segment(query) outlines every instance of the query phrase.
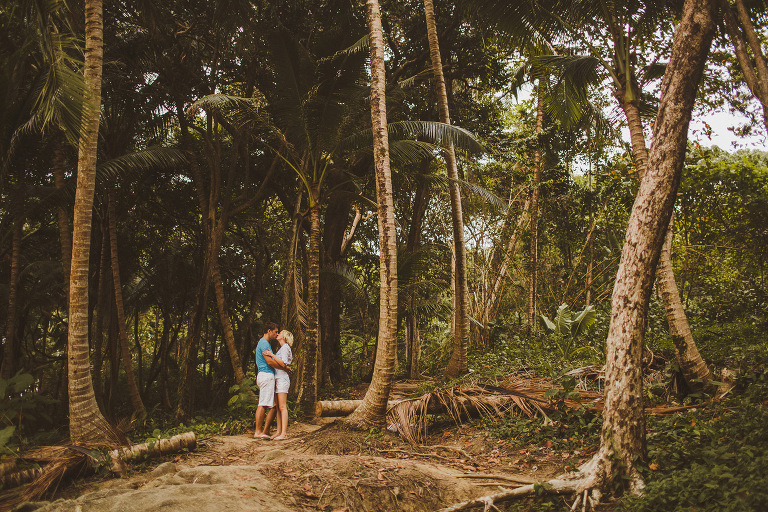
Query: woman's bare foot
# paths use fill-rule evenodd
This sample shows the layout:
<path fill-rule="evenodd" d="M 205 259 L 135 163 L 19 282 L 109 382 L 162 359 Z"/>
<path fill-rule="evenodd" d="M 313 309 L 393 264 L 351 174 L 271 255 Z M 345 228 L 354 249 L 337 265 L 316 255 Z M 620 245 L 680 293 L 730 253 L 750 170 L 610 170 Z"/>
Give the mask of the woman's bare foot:
<path fill-rule="evenodd" d="M 253 438 L 258 439 L 271 439 L 271 436 L 265 433 L 258 434 L 254 433 Z"/>
<path fill-rule="evenodd" d="M 271 440 L 283 440 L 287 439 L 287 436 L 283 434 L 279 435 L 271 437 Z"/>

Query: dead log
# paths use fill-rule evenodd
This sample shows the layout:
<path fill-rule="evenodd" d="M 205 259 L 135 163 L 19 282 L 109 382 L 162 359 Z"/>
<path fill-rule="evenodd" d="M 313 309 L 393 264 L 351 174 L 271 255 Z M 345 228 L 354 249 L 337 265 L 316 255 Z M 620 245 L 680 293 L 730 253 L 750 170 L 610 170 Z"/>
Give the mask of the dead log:
<path fill-rule="evenodd" d="M 328 417 L 347 416 L 353 412 L 362 404 L 363 400 L 335 400 L 331 401 L 319 401 L 316 403 L 315 414 L 318 417 Z M 400 401 L 388 401 L 387 410 L 401 402 Z"/>
<path fill-rule="evenodd" d="M 28 468 L 3 474 L 0 478 L 0 484 L 4 490 L 5 489 L 19 486 L 25 483 L 30 482 L 42 474 L 42 468 L 38 467 L 34 468 Z"/>
<path fill-rule="evenodd" d="M 130 462 L 134 462 L 178 452 L 186 449 L 190 451 L 195 449 L 197 442 L 195 432 L 187 432 L 187 433 L 176 435 L 169 439 L 160 439 L 153 442 L 145 443 L 119 448 L 110 452 L 110 456 L 115 464 L 112 471 L 121 472 L 122 468 L 119 461 Z"/>

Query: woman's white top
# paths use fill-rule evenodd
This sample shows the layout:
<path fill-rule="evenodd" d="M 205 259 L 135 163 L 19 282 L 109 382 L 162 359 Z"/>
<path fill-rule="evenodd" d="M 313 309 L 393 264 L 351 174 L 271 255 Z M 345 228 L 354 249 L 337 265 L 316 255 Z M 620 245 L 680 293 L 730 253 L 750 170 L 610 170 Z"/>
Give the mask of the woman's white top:
<path fill-rule="evenodd" d="M 286 343 L 284 343 L 275 355 L 278 358 L 287 365 L 290 365 L 292 362 L 292 350 L 290 346 Z M 275 368 L 275 378 L 289 378 L 289 374 L 283 370 Z"/>

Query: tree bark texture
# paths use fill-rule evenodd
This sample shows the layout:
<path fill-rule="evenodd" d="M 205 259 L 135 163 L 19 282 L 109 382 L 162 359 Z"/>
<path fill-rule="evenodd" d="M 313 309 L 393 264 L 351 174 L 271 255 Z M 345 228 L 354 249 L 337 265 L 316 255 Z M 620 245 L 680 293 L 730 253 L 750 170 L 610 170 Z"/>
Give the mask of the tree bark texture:
<path fill-rule="evenodd" d="M 658 264 L 657 283 L 665 310 L 671 336 L 675 345 L 680 366 L 686 381 L 694 389 L 701 386 L 701 383 L 713 380 L 711 372 L 702 359 L 696 346 L 675 280 L 671 255 L 671 250 L 673 227 L 672 219 L 667 231 L 670 231 L 669 250 L 662 250 Z M 647 172 L 648 152 L 645 141 L 640 113 L 636 102 L 623 102 L 621 106 L 629 123 L 631 138 L 631 145 L 636 166 L 641 180 Z"/>
<path fill-rule="evenodd" d="M 377 352 L 372 381 L 361 405 L 345 422 L 356 428 L 365 428 L 381 425 L 384 420 L 387 403 L 392 384 L 396 348 L 398 306 L 397 255 L 397 245 L 387 126 L 385 91 L 386 87 L 383 34 L 378 0 L 366 0 L 367 16 L 370 38 L 370 55 L 372 76 L 371 85 L 371 113 L 373 132 L 374 161 L 376 173 L 377 215 L 379 234 L 380 264 L 380 303 Z"/>
<path fill-rule="evenodd" d="M 125 370 L 126 380 L 130 398 L 134 411 L 134 417 L 142 418 L 147 415 L 135 377 L 131 353 L 126 328 L 118 252 L 114 190 L 111 186 L 108 195 L 108 214 L 110 246 L 112 278 L 119 340 L 122 359 Z"/>
<path fill-rule="evenodd" d="M 70 261 L 72 253 L 71 244 L 71 234 L 69 217 L 66 211 L 63 207 L 57 207 L 57 219 L 62 257 L 62 265 L 65 281 L 65 292 L 67 297 L 69 296 L 70 266 Z M 65 164 L 64 151 L 60 143 L 54 151 L 52 165 L 52 169 L 54 177 L 54 184 L 56 189 L 61 191 L 65 186 L 65 175 L 64 168 Z"/>
<path fill-rule="evenodd" d="M 632 491 L 639 492 L 643 484 L 637 465 L 638 458 L 644 457 L 644 427 L 642 401 L 641 361 L 645 323 L 655 270 L 679 185 L 687 141 L 687 132 L 695 97 L 715 28 L 715 0 L 687 0 L 681 21 L 676 31 L 671 56 L 662 85 L 662 94 L 649 161 L 648 171 L 642 181 L 631 214 L 613 293 L 611 318 L 606 349 L 606 398 L 600 448 L 591 463 L 593 475 L 604 482 L 614 481 L 618 477 L 626 478 Z"/>
<path fill-rule="evenodd" d="M 444 374 L 451 379 L 467 372 L 467 355 L 469 339 L 468 292 L 466 265 L 466 249 L 464 239 L 464 229 L 462 203 L 458 178 L 457 160 L 453 143 L 449 142 L 444 152 L 449 185 L 452 220 L 452 228 L 455 263 L 454 276 L 455 282 L 454 293 L 455 323 L 453 353 Z M 438 102 L 439 116 L 441 123 L 450 124 L 448 97 L 442 66 L 433 2 L 432 0 L 424 0 L 428 40 L 433 74 L 433 82 Z"/>
<path fill-rule="evenodd" d="M 89 92 L 89 107 L 83 117 L 79 148 L 76 191 L 74 208 L 69 309 L 68 358 L 68 374 L 70 439 L 76 443 L 92 443 L 107 444 L 110 440 L 110 427 L 98 408 L 93 388 L 90 369 L 88 334 L 89 308 L 89 265 L 93 204 L 95 185 L 103 52 L 103 21 L 101 0 L 85 0 L 85 54 L 84 73 L 86 88 Z"/>
<path fill-rule="evenodd" d="M 308 258 L 309 269 L 308 278 L 307 315 L 307 325 L 306 336 L 303 341 L 303 348 L 302 383 L 298 398 L 300 414 L 306 418 L 313 418 L 315 413 L 315 404 L 317 400 L 318 380 L 318 372 L 319 312 L 319 298 L 321 229 L 321 215 L 319 199 L 319 184 L 313 184 L 310 194 L 310 246 Z"/>

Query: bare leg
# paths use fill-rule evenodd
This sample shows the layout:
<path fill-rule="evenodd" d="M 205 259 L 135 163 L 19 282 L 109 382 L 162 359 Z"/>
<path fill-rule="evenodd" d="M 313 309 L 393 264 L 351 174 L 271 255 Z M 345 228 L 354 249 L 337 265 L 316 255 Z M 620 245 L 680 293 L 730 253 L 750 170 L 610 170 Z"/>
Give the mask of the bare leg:
<path fill-rule="evenodd" d="M 255 429 L 253 437 L 255 438 L 264 437 L 264 433 L 262 429 L 262 424 L 264 420 L 265 412 L 265 408 L 262 406 L 258 406 L 255 415 Z"/>
<path fill-rule="evenodd" d="M 271 438 L 274 440 L 281 440 L 287 438 L 288 412 L 287 407 L 287 393 L 278 393 L 277 398 L 278 406 L 275 408 L 278 409 L 278 426 L 276 435 Z"/>
<path fill-rule="evenodd" d="M 272 407 L 267 414 L 265 422 L 263 431 L 266 436 L 269 436 L 270 431 L 272 422 L 276 415 L 277 411 L 277 407 Z"/>

